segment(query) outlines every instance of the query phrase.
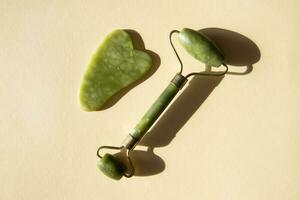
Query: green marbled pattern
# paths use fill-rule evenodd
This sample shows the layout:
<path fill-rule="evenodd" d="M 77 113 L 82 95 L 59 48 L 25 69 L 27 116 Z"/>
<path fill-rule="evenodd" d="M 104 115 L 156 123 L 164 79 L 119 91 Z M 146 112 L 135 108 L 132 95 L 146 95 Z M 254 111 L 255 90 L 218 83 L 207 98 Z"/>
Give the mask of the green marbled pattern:
<path fill-rule="evenodd" d="M 113 179 L 117 180 L 121 179 L 126 170 L 126 166 L 119 160 L 117 158 L 110 154 L 105 154 L 99 161 L 97 165 L 100 170 L 107 176 Z"/>
<path fill-rule="evenodd" d="M 185 28 L 179 33 L 179 41 L 182 45 L 187 51 L 189 53 L 195 58 L 200 61 L 210 66 L 218 67 L 223 64 L 224 58 L 221 52 L 217 47 L 211 40 L 201 33 L 191 29 Z"/>
<path fill-rule="evenodd" d="M 174 97 L 177 93 L 179 90 L 178 86 L 177 88 L 173 83 L 170 83 L 152 105 L 139 122 L 135 127 L 133 132 L 130 134 L 139 141 L 145 134 L 164 110 Z"/>
<path fill-rule="evenodd" d="M 148 72 L 151 67 L 152 62 L 151 58 L 147 53 L 134 49 L 132 41 L 128 33 L 123 30 L 115 30 L 109 34 L 98 48 L 92 57 L 88 65 L 83 78 L 80 89 L 79 96 L 80 103 L 82 108 L 87 111 L 91 111 L 100 110 L 105 103 L 115 94 L 122 89 L 141 78 Z"/>

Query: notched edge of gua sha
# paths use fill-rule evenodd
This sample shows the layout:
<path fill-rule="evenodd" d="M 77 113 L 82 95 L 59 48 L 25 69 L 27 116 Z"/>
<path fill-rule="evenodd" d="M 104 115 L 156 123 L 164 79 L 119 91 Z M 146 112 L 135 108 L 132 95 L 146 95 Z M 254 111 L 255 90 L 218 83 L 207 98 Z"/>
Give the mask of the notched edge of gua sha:
<path fill-rule="evenodd" d="M 152 58 L 148 53 L 134 48 L 132 39 L 128 33 L 125 30 L 117 29 L 108 34 L 92 56 L 82 78 L 79 94 L 79 100 L 82 109 L 86 111 L 96 111 L 101 110 L 110 99 L 120 91 L 146 76 L 152 65 Z"/>
<path fill-rule="evenodd" d="M 221 66 L 223 64 L 224 60 L 224 56 L 222 52 L 218 46 L 207 36 L 204 33 L 187 28 L 184 28 L 180 31 L 179 36 L 179 41 L 181 45 L 185 48 L 188 53 L 198 60 L 210 66 L 217 67 Z"/>

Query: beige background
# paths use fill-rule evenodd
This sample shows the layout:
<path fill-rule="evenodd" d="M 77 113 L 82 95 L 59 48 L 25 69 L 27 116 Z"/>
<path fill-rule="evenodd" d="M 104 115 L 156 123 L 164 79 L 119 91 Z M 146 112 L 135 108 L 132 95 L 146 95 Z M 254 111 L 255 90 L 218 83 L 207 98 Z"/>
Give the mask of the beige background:
<path fill-rule="evenodd" d="M 300 110 L 299 68 L 300 2 L 296 0 L 281 1 L 277 0 L 263 1 L 259 0 L 247 1 L 232 0 L 218 1 L 213 0 L 125 1 L 105 0 L 91 1 L 40 1 L 34 0 L 18 1 L 0 0 L 0 93 L 1 97 L 0 132 L 0 200 L 39 199 L 68 199 L 73 200 L 98 199 L 152 199 L 255 200 L 300 200 L 300 130 L 299 126 Z M 186 103 L 176 101 L 176 110 L 185 113 L 185 118 L 174 116 L 174 109 L 156 129 L 162 134 L 180 122 L 176 137 L 162 141 L 158 140 L 153 152 L 157 155 L 146 159 L 145 170 L 150 170 L 147 176 L 136 176 L 130 179 L 124 178 L 120 181 L 113 181 L 100 174 L 96 167 L 97 158 L 95 152 L 100 144 L 119 145 L 149 106 L 164 88 L 178 69 L 178 63 L 168 42 L 168 34 L 170 30 L 183 27 L 197 29 L 217 27 L 237 32 L 251 39 L 259 48 L 262 57 L 253 66 L 253 72 L 244 76 L 227 75 L 223 80 L 200 79 L 198 85 L 180 100 Z M 129 91 L 112 107 L 103 111 L 90 113 L 81 111 L 77 101 L 77 94 L 82 74 L 91 54 L 107 33 L 117 28 L 134 29 L 142 36 L 146 48 L 160 55 L 160 64 L 156 72 L 149 78 Z M 197 68 L 201 64 L 180 50 L 187 72 Z M 198 103 L 192 102 L 195 96 L 203 102 Z M 214 84 L 218 86 L 209 90 Z M 137 147 L 143 151 L 147 148 Z M 190 109 L 186 113 L 184 107 Z"/>

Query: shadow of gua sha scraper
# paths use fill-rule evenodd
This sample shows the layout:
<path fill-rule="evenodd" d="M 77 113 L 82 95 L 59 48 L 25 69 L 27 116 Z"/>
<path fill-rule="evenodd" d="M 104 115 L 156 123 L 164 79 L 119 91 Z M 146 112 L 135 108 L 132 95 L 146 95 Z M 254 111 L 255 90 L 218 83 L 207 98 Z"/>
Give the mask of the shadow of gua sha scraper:
<path fill-rule="evenodd" d="M 104 109 L 110 107 L 115 103 L 127 92 L 132 88 L 153 74 L 159 64 L 159 59 L 156 54 L 150 51 L 145 51 L 143 46 L 140 45 L 140 49 L 136 49 L 133 40 L 133 36 L 127 31 L 119 29 L 109 33 L 93 55 L 85 71 L 81 84 L 79 98 L 82 109 L 86 111 L 95 111 Z M 153 56 L 156 65 L 153 68 Z M 139 33 L 133 32 L 137 35 Z M 112 101 L 108 104 L 111 99 Z"/>

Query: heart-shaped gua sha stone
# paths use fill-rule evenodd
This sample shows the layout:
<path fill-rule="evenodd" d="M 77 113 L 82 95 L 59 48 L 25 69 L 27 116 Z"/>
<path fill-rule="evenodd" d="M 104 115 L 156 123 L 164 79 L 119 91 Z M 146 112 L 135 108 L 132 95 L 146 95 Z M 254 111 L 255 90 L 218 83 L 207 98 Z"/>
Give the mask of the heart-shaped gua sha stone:
<path fill-rule="evenodd" d="M 123 30 L 115 30 L 109 34 L 98 48 L 92 57 L 85 72 L 80 88 L 79 96 L 81 107 L 87 111 L 93 111 L 100 110 L 103 106 L 111 97 L 124 88 L 138 80 L 147 74 L 152 64 L 151 56 L 144 52 L 134 49 L 132 40 L 127 32 Z"/>

